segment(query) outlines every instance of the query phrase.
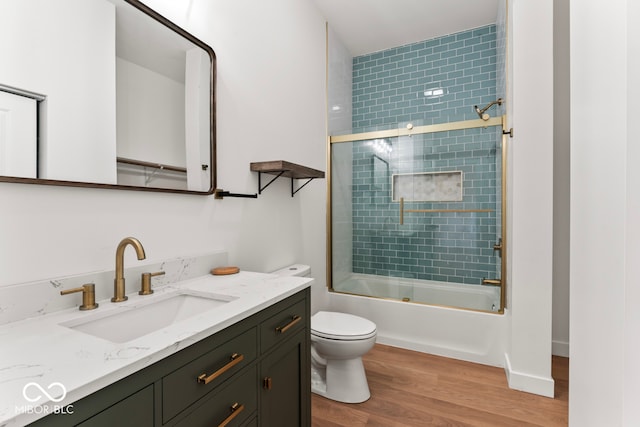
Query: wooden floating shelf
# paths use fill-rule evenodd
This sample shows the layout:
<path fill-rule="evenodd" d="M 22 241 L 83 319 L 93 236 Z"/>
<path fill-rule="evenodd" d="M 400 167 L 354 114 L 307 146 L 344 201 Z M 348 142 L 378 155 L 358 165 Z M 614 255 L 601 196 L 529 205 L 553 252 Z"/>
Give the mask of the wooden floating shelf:
<path fill-rule="evenodd" d="M 254 162 L 250 164 L 251 171 L 283 176 L 289 178 L 298 179 L 325 178 L 325 172 L 285 161 L 280 160 L 276 161 Z"/>
<path fill-rule="evenodd" d="M 281 176 L 291 179 L 291 193 L 292 197 L 298 191 L 312 180 L 318 178 L 325 178 L 325 172 L 282 160 L 274 161 L 254 162 L 250 163 L 250 170 L 259 173 L 258 180 L 259 194 L 274 181 Z M 261 175 L 264 173 L 276 176 L 263 187 L 261 183 Z M 294 179 L 307 179 L 307 181 L 295 190 L 294 188 Z"/>

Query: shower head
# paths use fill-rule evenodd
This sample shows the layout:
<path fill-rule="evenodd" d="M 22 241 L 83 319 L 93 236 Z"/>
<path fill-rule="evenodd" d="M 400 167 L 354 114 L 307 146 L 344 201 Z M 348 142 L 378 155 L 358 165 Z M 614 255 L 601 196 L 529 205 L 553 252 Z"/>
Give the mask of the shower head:
<path fill-rule="evenodd" d="M 474 108 L 476 112 L 481 119 L 486 121 L 489 120 L 490 116 L 488 113 L 484 113 L 478 106 L 474 106 Z"/>
<path fill-rule="evenodd" d="M 487 121 L 489 120 L 490 116 L 486 111 L 494 105 L 502 105 L 503 101 L 501 97 L 496 100 L 491 102 L 481 109 L 476 105 L 474 108 L 475 111 L 482 120 Z"/>

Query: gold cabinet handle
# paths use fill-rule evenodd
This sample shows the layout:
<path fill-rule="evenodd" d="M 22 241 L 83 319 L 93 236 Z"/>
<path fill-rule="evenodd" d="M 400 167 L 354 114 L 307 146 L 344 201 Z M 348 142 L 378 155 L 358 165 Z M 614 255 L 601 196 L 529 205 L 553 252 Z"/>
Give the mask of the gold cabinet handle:
<path fill-rule="evenodd" d="M 231 413 L 228 417 L 219 424 L 218 427 L 224 427 L 228 424 L 236 417 L 245 409 L 244 405 L 240 404 L 236 402 L 230 407 Z"/>
<path fill-rule="evenodd" d="M 293 317 L 292 315 L 292 320 L 284 326 L 279 327 L 281 326 L 275 328 L 276 333 L 282 334 L 284 333 L 302 320 L 302 317 L 298 315 L 294 315 Z"/>
<path fill-rule="evenodd" d="M 224 373 L 238 364 L 245 358 L 242 354 L 234 353 L 231 355 L 231 359 L 232 360 L 209 376 L 205 372 L 197 377 L 197 382 L 201 384 L 208 384 L 217 378 Z"/>
<path fill-rule="evenodd" d="M 265 377 L 263 380 L 263 388 L 266 390 L 271 390 L 272 386 L 272 378 L 270 377 Z"/>

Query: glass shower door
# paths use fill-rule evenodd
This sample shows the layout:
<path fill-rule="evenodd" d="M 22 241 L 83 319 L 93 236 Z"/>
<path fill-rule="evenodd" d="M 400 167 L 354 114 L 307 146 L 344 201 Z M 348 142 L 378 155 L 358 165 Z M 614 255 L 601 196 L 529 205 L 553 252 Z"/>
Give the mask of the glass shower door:
<path fill-rule="evenodd" d="M 494 247 L 501 237 L 502 185 L 501 125 L 439 131 L 437 126 L 415 127 L 417 132 L 400 132 L 396 137 L 385 137 L 383 132 L 378 133 L 382 137 L 365 139 L 355 133 L 354 140 L 331 144 L 331 213 L 332 217 L 331 268 L 332 287 L 334 291 L 423 303 L 493 311 L 500 310 L 501 259 Z M 407 128 L 403 123 L 400 130 Z"/>

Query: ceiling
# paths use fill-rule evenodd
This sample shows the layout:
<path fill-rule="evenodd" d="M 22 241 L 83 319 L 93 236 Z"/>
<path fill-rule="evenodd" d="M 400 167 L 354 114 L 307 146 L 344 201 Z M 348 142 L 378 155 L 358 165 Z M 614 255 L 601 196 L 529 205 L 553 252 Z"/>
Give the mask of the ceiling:
<path fill-rule="evenodd" d="M 349 50 L 353 56 L 357 56 L 457 32 L 490 24 L 495 23 L 499 0 L 313 0 L 328 23 Z"/>

